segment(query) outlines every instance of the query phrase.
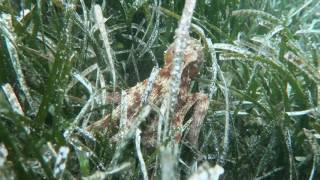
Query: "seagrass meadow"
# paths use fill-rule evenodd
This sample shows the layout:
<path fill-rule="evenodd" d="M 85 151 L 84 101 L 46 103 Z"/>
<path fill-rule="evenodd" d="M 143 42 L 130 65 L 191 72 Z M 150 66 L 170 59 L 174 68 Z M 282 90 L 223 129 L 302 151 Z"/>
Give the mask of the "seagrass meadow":
<path fill-rule="evenodd" d="M 0 179 L 160 179 L 164 180 L 183 179 L 196 180 L 241 179 L 288 179 L 293 180 L 320 179 L 320 23 L 320 0 L 187 0 L 183 1 L 163 0 L 0 0 Z M 91 131 L 92 124 L 100 127 L 100 131 Z M 187 96 L 186 105 L 182 106 L 183 93 Z M 149 96 L 158 89 L 155 100 Z M 180 119 L 181 123 L 174 123 L 173 117 Z M 94 123 L 104 118 L 103 125 Z M 199 43 L 192 47 L 189 42 Z M 132 102 L 139 98 L 139 103 Z"/>

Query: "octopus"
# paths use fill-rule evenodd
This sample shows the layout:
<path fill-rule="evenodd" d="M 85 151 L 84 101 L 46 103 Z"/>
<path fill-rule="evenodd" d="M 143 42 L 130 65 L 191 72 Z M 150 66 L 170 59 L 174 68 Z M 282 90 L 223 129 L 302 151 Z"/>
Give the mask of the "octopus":
<path fill-rule="evenodd" d="M 190 38 L 184 51 L 183 56 L 181 80 L 180 86 L 177 98 L 177 102 L 174 111 L 170 117 L 170 122 L 171 128 L 177 129 L 175 132 L 175 140 L 178 144 L 181 141 L 183 132 L 182 131 L 184 123 L 188 117 L 191 118 L 190 128 L 186 135 L 187 139 L 193 146 L 197 147 L 198 145 L 199 134 L 209 106 L 209 100 L 207 95 L 200 92 L 190 93 L 191 83 L 192 79 L 199 74 L 201 65 L 203 62 L 204 57 L 202 45 L 197 39 Z M 144 102 L 151 104 L 154 106 L 160 107 L 165 99 L 164 97 L 169 93 L 170 87 L 169 83 L 174 54 L 175 44 L 173 42 L 165 52 L 164 57 L 165 64 L 158 72 L 155 77 L 150 90 L 146 96 L 146 91 L 150 85 L 150 81 L 147 79 L 124 91 L 127 96 L 127 109 L 126 116 L 128 126 L 135 121 L 141 110 Z M 98 132 L 107 129 L 118 130 L 121 117 L 123 114 L 120 103 L 112 110 L 112 112 L 101 119 L 86 127 L 89 132 Z M 151 111 L 149 111 L 149 117 L 147 121 L 149 126 L 143 136 L 148 136 L 147 139 L 155 139 L 149 137 L 154 137 L 157 124 L 159 117 L 151 117 Z"/>

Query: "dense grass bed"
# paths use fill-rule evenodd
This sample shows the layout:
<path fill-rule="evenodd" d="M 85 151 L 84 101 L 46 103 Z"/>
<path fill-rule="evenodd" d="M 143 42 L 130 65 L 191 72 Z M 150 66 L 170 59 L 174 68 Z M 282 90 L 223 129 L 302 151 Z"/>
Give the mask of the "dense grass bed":
<path fill-rule="evenodd" d="M 0 179 L 201 179 L 294 179 L 320 179 L 320 112 L 319 108 L 320 92 L 320 2 L 316 0 L 198 0 L 193 15 L 190 35 L 202 43 L 204 54 L 204 62 L 197 77 L 192 79 L 190 92 L 203 92 L 209 97 L 210 105 L 199 136 L 199 147 L 195 148 L 184 138 L 177 149 L 172 148 L 173 139 L 170 133 L 161 135 L 164 140 L 158 146 L 148 147 L 143 136 L 148 121 L 158 116 L 160 107 L 153 107 L 155 113 L 145 118 L 141 117 L 141 123 L 114 142 L 113 137 L 118 133 L 113 126 L 96 134 L 86 131 L 86 127 L 110 113 L 118 103 L 126 103 L 121 92 L 148 78 L 153 68 L 164 66 L 164 52 L 173 41 L 185 1 L 107 0 L 54 0 L 50 1 L 34 0 L 0 0 Z M 142 106 L 141 114 L 148 107 Z"/>

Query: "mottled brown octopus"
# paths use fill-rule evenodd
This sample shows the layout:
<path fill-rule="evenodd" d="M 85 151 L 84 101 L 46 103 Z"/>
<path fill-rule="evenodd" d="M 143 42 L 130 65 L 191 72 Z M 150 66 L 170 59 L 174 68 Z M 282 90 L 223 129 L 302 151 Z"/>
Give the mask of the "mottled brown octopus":
<path fill-rule="evenodd" d="M 175 133 L 175 138 L 177 143 L 181 141 L 182 134 L 181 130 L 187 114 L 190 110 L 192 120 L 187 137 L 188 141 L 194 146 L 196 147 L 198 143 L 199 133 L 209 106 L 209 101 L 207 95 L 199 92 L 195 93 L 190 93 L 190 89 L 191 79 L 198 75 L 200 66 L 203 62 L 204 55 L 203 54 L 201 43 L 197 40 L 190 38 L 187 43 L 187 47 L 184 51 L 182 68 L 181 81 L 176 107 L 171 117 L 171 127 L 175 129 L 181 129 Z M 175 43 L 172 43 L 164 55 L 165 63 L 155 78 L 152 88 L 146 102 L 160 107 L 167 93 L 169 93 L 169 87 L 170 75 L 174 53 L 174 49 Z M 141 110 L 141 105 L 142 97 L 147 89 L 148 79 L 145 80 L 126 90 L 128 102 L 127 107 L 127 115 L 128 123 L 134 120 Z M 119 121 L 121 116 L 121 105 L 117 105 L 113 111 L 102 119 L 90 125 L 86 130 L 95 132 L 103 129 L 118 128 Z M 153 126 L 157 125 L 155 118 L 150 118 L 146 121 L 154 121 L 147 123 Z M 150 129 L 157 129 L 155 126 Z"/>

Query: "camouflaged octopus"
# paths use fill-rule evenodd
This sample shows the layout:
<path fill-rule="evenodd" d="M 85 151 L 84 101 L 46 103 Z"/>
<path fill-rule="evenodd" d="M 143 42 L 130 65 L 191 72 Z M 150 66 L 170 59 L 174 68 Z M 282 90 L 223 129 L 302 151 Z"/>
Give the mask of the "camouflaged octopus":
<path fill-rule="evenodd" d="M 172 113 L 171 124 L 172 128 L 181 129 L 188 112 L 191 111 L 191 115 L 192 121 L 190 125 L 190 129 L 187 135 L 187 139 L 192 145 L 196 147 L 198 143 L 198 139 L 201 127 L 209 106 L 209 101 L 207 95 L 199 92 L 195 93 L 189 93 L 190 87 L 191 79 L 198 75 L 200 67 L 203 62 L 204 55 L 203 54 L 201 43 L 197 40 L 190 38 L 187 43 L 186 49 L 184 50 L 180 89 L 179 88 L 178 100 L 173 115 Z M 164 56 L 165 62 L 164 66 L 160 70 L 156 77 L 149 95 L 146 101 L 160 107 L 163 102 L 165 96 L 169 91 L 170 86 L 169 85 L 170 75 L 174 53 L 174 49 L 175 43 L 172 43 L 169 47 Z M 148 81 L 147 79 L 126 90 L 127 98 L 128 96 L 127 113 L 128 124 L 135 119 L 141 109 L 141 105 L 142 97 L 147 87 Z M 105 129 L 113 128 L 118 128 L 119 121 L 121 116 L 121 105 L 117 105 L 113 111 L 100 120 L 90 125 L 87 129 L 89 131 L 94 132 Z M 157 119 L 153 118 L 149 118 L 147 122 L 152 127 L 148 129 L 156 129 Z M 178 144 L 180 141 L 183 133 L 181 130 L 175 133 L 175 138 Z M 154 130 L 151 134 L 146 132 L 145 135 L 154 136 Z"/>

